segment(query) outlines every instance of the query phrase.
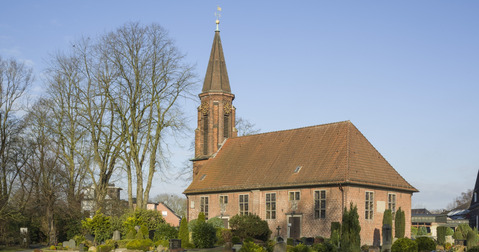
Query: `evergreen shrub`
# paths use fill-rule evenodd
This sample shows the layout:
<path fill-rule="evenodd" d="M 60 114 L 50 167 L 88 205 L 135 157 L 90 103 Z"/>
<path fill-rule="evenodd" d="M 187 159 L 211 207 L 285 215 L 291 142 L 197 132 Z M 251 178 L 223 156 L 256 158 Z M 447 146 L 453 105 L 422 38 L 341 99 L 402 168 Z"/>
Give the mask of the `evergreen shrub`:
<path fill-rule="evenodd" d="M 252 214 L 247 215 L 236 215 L 231 218 L 229 223 L 231 228 L 234 235 L 238 236 L 243 239 L 249 237 L 260 240 L 264 241 L 268 240 L 272 232 L 269 228 L 268 223 L 264 220 L 262 220 L 259 216 Z"/>
<path fill-rule="evenodd" d="M 418 250 L 418 244 L 414 241 L 407 238 L 398 238 L 393 244 L 391 248 L 391 252 L 417 252 Z"/>
<path fill-rule="evenodd" d="M 433 239 L 428 237 L 420 237 L 415 240 L 416 244 L 417 242 L 418 251 L 432 251 L 436 249 L 436 245 Z"/>
<path fill-rule="evenodd" d="M 268 252 L 264 248 L 258 245 L 253 242 L 245 242 L 239 251 L 240 252 Z"/>
<path fill-rule="evenodd" d="M 198 222 L 194 228 L 193 232 L 192 237 L 193 242 L 197 248 L 212 248 L 216 242 L 217 241 L 216 230 L 211 224 L 204 222 Z"/>
<path fill-rule="evenodd" d="M 152 241 L 149 239 L 143 239 L 141 240 L 133 240 L 126 245 L 126 248 L 130 250 L 136 250 L 149 251 L 152 246 L 154 245 Z"/>

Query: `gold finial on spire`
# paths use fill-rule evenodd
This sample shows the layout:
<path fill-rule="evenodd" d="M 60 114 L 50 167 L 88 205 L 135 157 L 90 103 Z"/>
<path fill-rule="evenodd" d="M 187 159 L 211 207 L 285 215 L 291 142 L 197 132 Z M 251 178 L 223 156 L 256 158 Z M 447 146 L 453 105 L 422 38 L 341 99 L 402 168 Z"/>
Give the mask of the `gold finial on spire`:
<path fill-rule="evenodd" d="M 217 12 L 215 12 L 216 20 L 216 31 L 219 31 L 219 23 L 220 23 L 219 19 L 221 16 L 220 11 L 221 13 L 221 8 L 222 7 L 218 6 L 217 7 L 218 14 Z"/>

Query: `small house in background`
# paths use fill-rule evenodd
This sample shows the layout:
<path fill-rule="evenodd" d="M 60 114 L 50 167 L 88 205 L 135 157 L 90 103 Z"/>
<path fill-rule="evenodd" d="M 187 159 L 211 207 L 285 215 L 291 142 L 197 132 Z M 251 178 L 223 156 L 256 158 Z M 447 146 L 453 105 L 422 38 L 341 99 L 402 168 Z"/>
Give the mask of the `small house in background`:
<path fill-rule="evenodd" d="M 160 202 L 157 203 L 153 202 L 148 202 L 146 206 L 147 211 L 148 210 L 154 210 L 159 211 L 166 222 L 167 223 L 174 227 L 178 227 L 180 225 L 181 217 L 176 214 L 172 209 L 165 204 Z M 136 198 L 133 198 L 133 204 L 135 208 L 136 206 Z"/>
<path fill-rule="evenodd" d="M 82 192 L 81 209 L 85 216 L 92 218 L 95 213 L 95 209 L 97 209 L 96 202 L 96 198 L 97 194 L 94 185 L 89 186 L 84 188 Z M 111 215 L 113 210 L 120 206 L 122 204 L 120 201 L 120 191 L 123 189 L 114 185 L 116 184 L 109 184 L 107 190 L 107 194 L 105 197 L 105 206 L 104 206 L 106 214 Z"/>
<path fill-rule="evenodd" d="M 167 223 L 168 223 L 172 226 L 177 227 L 180 225 L 181 217 L 177 215 L 174 211 L 165 204 L 160 202 L 156 204 L 156 210 L 160 212 Z"/>
<path fill-rule="evenodd" d="M 461 224 L 468 224 L 469 221 L 465 218 L 465 214 L 468 210 L 462 210 L 452 211 L 448 213 L 444 212 L 439 214 L 434 214 L 424 208 L 420 209 L 411 209 L 411 218 L 412 226 L 418 228 L 425 227 L 429 235 L 430 233 L 433 238 L 437 238 L 437 228 L 441 226 L 449 227 L 454 230 Z"/>

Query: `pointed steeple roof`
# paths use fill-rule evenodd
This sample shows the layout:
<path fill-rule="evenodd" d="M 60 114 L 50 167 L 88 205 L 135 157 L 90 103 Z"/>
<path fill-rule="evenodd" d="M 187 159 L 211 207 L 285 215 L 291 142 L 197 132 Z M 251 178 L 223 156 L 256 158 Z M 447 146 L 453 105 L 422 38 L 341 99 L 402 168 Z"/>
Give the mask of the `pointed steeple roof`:
<path fill-rule="evenodd" d="M 224 57 L 221 41 L 220 37 L 219 30 L 216 29 L 213 43 L 209 61 L 204 81 L 202 92 L 222 92 L 231 93 L 231 90 Z"/>

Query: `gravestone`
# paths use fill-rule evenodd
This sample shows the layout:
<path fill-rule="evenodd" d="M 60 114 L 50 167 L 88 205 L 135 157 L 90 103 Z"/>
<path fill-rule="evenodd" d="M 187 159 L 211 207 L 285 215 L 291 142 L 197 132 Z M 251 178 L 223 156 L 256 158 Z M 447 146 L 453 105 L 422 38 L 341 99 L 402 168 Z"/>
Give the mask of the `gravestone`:
<path fill-rule="evenodd" d="M 181 247 L 181 239 L 170 239 L 169 242 L 169 246 L 170 250 L 174 250 L 182 248 Z"/>
<path fill-rule="evenodd" d="M 79 252 L 83 252 L 84 250 L 84 244 L 82 243 L 80 243 L 78 247 L 79 251 Z"/>
<path fill-rule="evenodd" d="M 287 248 L 286 243 L 283 241 L 279 242 L 277 242 L 274 246 L 274 248 L 273 252 L 286 252 Z"/>
<path fill-rule="evenodd" d="M 63 243 L 63 247 L 67 248 L 65 247 L 67 247 L 71 249 L 76 249 L 76 244 L 75 240 L 71 239 L 68 241 L 64 241 Z"/>
<path fill-rule="evenodd" d="M 312 237 L 308 237 L 304 239 L 304 245 L 312 246 L 314 243 L 314 238 Z"/>
<path fill-rule="evenodd" d="M 383 242 L 381 251 L 387 252 L 391 251 L 392 239 L 392 229 L 391 225 L 387 224 L 384 224 L 382 228 L 382 236 Z"/>
<path fill-rule="evenodd" d="M 373 238 L 373 246 L 376 247 L 380 247 L 381 240 L 380 233 L 379 229 L 375 228 L 377 229 L 374 229 Z"/>
<path fill-rule="evenodd" d="M 121 235 L 120 231 L 116 230 L 113 232 L 113 235 L 112 240 L 116 241 L 121 240 Z"/>

